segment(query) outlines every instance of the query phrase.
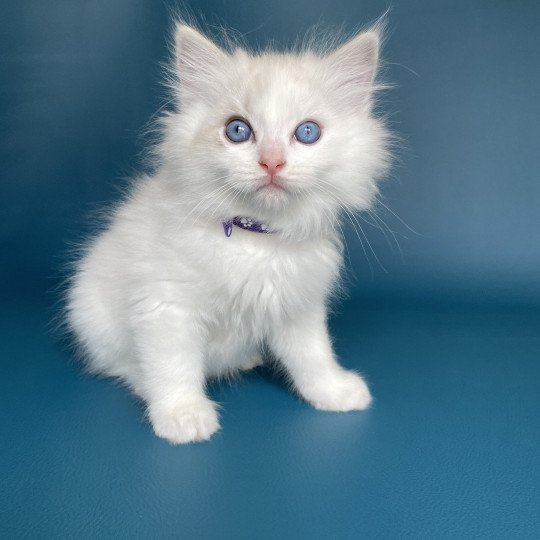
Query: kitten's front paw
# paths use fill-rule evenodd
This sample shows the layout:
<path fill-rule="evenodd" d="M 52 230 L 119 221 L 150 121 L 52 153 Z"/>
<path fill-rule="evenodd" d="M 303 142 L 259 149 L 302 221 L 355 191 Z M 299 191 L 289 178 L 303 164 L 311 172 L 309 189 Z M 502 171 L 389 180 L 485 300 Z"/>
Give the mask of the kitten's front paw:
<path fill-rule="evenodd" d="M 215 404 L 206 398 L 197 401 L 188 403 L 178 403 L 172 406 L 154 405 L 149 407 L 149 417 L 156 435 L 165 439 L 174 445 L 207 440 L 220 428 Z"/>
<path fill-rule="evenodd" d="M 372 401 L 371 395 L 367 385 L 363 379 L 357 374 L 351 371 L 347 371 L 343 370 L 323 380 L 318 381 L 306 388 L 301 389 L 301 393 L 305 399 L 313 405 L 316 409 L 328 411 L 340 411 L 363 410 L 369 407 Z"/>

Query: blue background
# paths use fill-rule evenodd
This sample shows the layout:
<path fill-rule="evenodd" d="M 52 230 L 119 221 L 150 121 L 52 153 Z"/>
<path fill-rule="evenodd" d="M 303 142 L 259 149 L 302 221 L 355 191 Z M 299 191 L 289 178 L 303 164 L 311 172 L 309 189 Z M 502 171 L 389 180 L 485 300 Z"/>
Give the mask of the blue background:
<path fill-rule="evenodd" d="M 361 244 L 351 227 L 348 234 L 348 298 L 339 305 L 331 323 L 343 364 L 364 371 L 375 393 L 375 407 L 368 412 L 339 415 L 315 412 L 287 392 L 281 382 L 263 369 L 231 385 L 215 385 L 210 391 L 223 405 L 223 431 L 207 444 L 173 448 L 152 435 L 138 403 L 114 383 L 85 377 L 50 327 L 68 244 L 89 233 L 89 216 L 113 199 L 140 168 L 144 129 L 166 98 L 161 84 L 161 62 L 166 60 L 171 6 L 157 1 L 4 1 L 0 19 L 0 195 L 2 263 L 0 267 L 1 325 L 0 397 L 1 443 L 0 532 L 9 537 L 181 536 L 207 538 L 299 537 L 322 538 L 539 538 L 540 493 L 540 268 L 539 95 L 540 7 L 533 1 L 395 1 L 390 13 L 384 77 L 397 86 L 382 96 L 381 108 L 404 141 L 392 176 L 383 186 L 384 203 L 378 214 L 395 233 L 399 246 L 374 225 L 360 221 L 373 250 Z M 242 32 L 249 43 L 288 43 L 316 23 L 343 24 L 349 30 L 374 20 L 388 7 L 383 1 L 194 1 L 189 5 L 212 23 L 221 22 Z"/>

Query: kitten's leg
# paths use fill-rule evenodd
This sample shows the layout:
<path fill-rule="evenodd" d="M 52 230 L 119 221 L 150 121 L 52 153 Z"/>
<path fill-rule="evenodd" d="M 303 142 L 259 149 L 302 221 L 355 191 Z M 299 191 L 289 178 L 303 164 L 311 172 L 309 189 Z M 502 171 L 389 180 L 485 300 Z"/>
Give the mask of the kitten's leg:
<path fill-rule="evenodd" d="M 372 400 L 368 387 L 360 375 L 352 371 L 346 370 L 338 364 L 333 353 L 327 329 L 324 310 L 322 308 L 317 314 L 307 314 L 282 324 L 274 329 L 270 338 L 270 346 L 278 358 L 283 364 L 291 377 L 295 387 L 302 397 L 318 409 L 332 411 L 345 411 L 366 409 Z"/>
<path fill-rule="evenodd" d="M 190 314 L 173 305 L 162 304 L 144 316 L 139 316 L 132 320 L 140 369 L 140 373 L 134 386 L 136 391 L 147 402 L 149 419 L 156 434 L 174 444 L 206 440 L 220 428 L 215 404 L 204 393 L 205 379 L 203 349 L 206 337 L 203 331 L 198 327 Z"/>

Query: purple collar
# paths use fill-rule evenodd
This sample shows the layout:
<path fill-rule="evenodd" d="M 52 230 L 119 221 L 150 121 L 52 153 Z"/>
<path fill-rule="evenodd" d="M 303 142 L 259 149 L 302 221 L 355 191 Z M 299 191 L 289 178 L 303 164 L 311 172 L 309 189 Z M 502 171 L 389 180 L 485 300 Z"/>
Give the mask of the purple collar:
<path fill-rule="evenodd" d="M 226 237 L 230 237 L 233 229 L 233 224 L 241 228 L 252 232 L 269 234 L 273 233 L 266 224 L 258 222 L 250 218 L 237 216 L 229 220 L 222 222 L 224 231 Z"/>

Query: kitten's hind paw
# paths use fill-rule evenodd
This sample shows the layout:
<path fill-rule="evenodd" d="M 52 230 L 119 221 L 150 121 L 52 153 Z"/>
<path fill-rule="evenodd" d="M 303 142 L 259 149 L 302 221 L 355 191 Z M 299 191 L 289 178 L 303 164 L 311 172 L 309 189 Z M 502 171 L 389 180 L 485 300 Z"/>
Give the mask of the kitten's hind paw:
<path fill-rule="evenodd" d="M 167 440 L 173 444 L 182 444 L 207 440 L 220 428 L 215 404 L 207 398 L 188 403 L 177 403 L 172 406 L 151 405 L 149 409 L 149 416 L 154 431 L 156 435 Z"/>

